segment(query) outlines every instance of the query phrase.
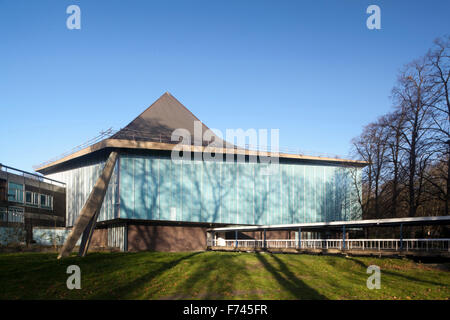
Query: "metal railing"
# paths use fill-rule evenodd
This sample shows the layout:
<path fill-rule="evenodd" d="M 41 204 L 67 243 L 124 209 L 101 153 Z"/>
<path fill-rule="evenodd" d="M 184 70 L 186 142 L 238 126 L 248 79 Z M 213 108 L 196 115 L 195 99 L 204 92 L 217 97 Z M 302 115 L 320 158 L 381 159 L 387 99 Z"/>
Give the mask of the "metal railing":
<path fill-rule="evenodd" d="M 4 172 L 7 174 L 9 173 L 17 175 L 22 177 L 25 179 L 31 179 L 42 182 L 50 184 L 54 184 L 63 187 L 65 187 L 65 182 L 58 181 L 44 176 L 39 174 L 29 172 L 19 169 L 5 165 L 1 163 L 0 164 L 0 171 Z"/>
<path fill-rule="evenodd" d="M 265 240 L 241 239 L 236 240 L 212 239 L 208 239 L 208 246 L 221 247 L 244 248 L 277 248 L 326 249 L 376 251 L 446 251 L 450 252 L 450 238 L 443 238 L 441 239 L 345 239 L 306 239 L 301 241 L 288 239 Z"/>
<path fill-rule="evenodd" d="M 85 148 L 93 145 L 96 143 L 108 138 L 112 136 L 116 131 L 111 128 L 108 129 L 104 131 L 101 131 L 99 135 L 75 147 L 68 151 L 61 154 L 60 155 L 34 166 L 33 167 L 34 170 L 61 159 L 69 155 L 81 150 Z"/>

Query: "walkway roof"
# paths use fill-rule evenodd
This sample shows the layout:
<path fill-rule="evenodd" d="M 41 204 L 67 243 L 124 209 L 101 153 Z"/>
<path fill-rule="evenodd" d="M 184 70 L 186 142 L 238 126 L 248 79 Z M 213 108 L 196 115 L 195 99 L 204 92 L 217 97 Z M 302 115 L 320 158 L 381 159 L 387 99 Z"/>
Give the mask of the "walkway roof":
<path fill-rule="evenodd" d="M 341 221 L 310 223 L 289 224 L 273 225 L 240 226 L 235 226 L 215 228 L 208 229 L 208 231 L 220 232 L 233 231 L 239 231 L 243 232 L 247 231 L 280 230 L 298 230 L 298 228 L 302 228 L 303 230 L 320 229 L 326 229 L 341 228 L 344 226 L 348 228 L 362 227 L 385 226 L 414 225 L 450 224 L 450 216 L 436 216 L 432 217 L 415 217 L 401 218 L 379 219 L 361 220 Z"/>

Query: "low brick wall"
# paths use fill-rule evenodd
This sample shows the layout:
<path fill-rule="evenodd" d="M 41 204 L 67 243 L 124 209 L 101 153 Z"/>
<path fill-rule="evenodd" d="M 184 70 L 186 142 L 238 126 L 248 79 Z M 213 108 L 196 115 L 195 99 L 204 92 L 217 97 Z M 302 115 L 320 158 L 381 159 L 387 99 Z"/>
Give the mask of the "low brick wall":
<path fill-rule="evenodd" d="M 92 236 L 89 248 L 98 247 L 107 247 L 108 245 L 108 229 L 104 228 L 102 229 L 95 229 L 92 235 Z"/>
<path fill-rule="evenodd" d="M 266 240 L 289 239 L 295 239 L 295 233 L 296 232 L 292 231 L 276 230 L 278 231 L 266 231 Z M 262 231 L 252 231 L 250 232 L 239 232 L 238 234 L 238 238 L 243 240 L 248 238 L 249 239 L 262 240 L 264 237 L 264 232 Z M 236 237 L 235 236 L 234 232 L 227 232 L 227 239 L 233 239 Z"/>
<path fill-rule="evenodd" d="M 190 226 L 172 226 L 150 225 L 128 225 L 128 251 L 163 251 L 167 252 L 182 251 L 195 251 L 206 250 L 206 227 Z"/>

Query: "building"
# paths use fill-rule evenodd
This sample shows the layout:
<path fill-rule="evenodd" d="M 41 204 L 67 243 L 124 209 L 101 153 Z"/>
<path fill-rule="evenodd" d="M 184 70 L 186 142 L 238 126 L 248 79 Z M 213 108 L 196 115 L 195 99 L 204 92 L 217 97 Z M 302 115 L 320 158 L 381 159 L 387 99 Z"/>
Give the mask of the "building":
<path fill-rule="evenodd" d="M 198 250 L 206 248 L 206 229 L 212 227 L 235 225 L 281 224 L 362 219 L 358 199 L 360 169 L 366 164 L 360 161 L 279 153 L 277 166 L 258 161 L 253 163 L 250 158 L 257 152 L 224 142 L 224 148 L 214 148 L 215 161 L 196 157 L 203 152 L 208 144 L 202 136 L 200 140 L 195 134 L 197 118 L 169 93 L 165 93 L 147 109 L 124 128 L 108 138 L 50 163 L 40 166 L 37 171 L 52 179 L 66 182 L 66 226 L 71 227 L 87 199 L 111 151 L 118 151 L 119 155 L 99 214 L 97 227 L 92 238 L 93 245 L 118 246 L 127 251 L 144 250 L 176 251 L 181 250 Z M 175 144 L 171 139 L 172 131 L 181 128 L 195 137 L 185 147 L 192 153 L 190 158 L 172 162 L 171 154 Z M 269 233 L 267 237 L 295 237 L 294 232 Z M 223 155 L 231 155 L 232 161 L 225 161 Z M 203 132 L 209 129 L 201 124 Z M 223 142 L 217 135 L 214 140 Z M 257 233 L 245 236 L 258 237 Z M 264 154 L 274 157 L 273 152 Z"/>
<path fill-rule="evenodd" d="M 64 227 L 65 223 L 66 207 L 65 202 L 66 198 L 65 189 L 65 184 L 61 182 L 21 170 L 0 164 L 0 237 L 3 243 L 18 241 L 24 241 L 31 242 L 32 238 L 33 228 L 40 227 Z M 23 236 L 14 231 L 14 235 L 20 236 L 16 239 L 4 239 L 6 233 L 11 234 L 11 229 L 24 230 Z"/>

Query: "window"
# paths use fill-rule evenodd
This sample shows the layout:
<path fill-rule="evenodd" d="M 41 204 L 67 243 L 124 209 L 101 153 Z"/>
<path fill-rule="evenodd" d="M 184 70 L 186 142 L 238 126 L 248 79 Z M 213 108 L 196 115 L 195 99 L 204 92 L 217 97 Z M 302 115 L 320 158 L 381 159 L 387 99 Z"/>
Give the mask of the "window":
<path fill-rule="evenodd" d="M 0 201 L 6 201 L 7 199 L 7 181 L 3 179 L 0 179 Z"/>
<path fill-rule="evenodd" d="M 8 222 L 24 223 L 24 208 L 16 207 L 9 207 L 8 210 Z"/>
<path fill-rule="evenodd" d="M 18 184 L 13 182 L 9 182 L 8 185 L 8 201 L 15 202 L 23 203 L 23 186 L 22 184 Z"/>
<path fill-rule="evenodd" d="M 7 220 L 7 208 L 5 207 L 0 207 L 0 221 L 2 221 L 6 222 Z"/>
<path fill-rule="evenodd" d="M 20 207 L 9 207 L 8 209 L 5 207 L 0 207 L 0 221 L 7 222 L 25 223 L 24 222 L 24 209 Z"/>
<path fill-rule="evenodd" d="M 51 209 L 53 208 L 53 196 L 48 195 L 40 194 L 40 205 L 42 208 Z"/>
<path fill-rule="evenodd" d="M 47 196 L 42 194 L 40 196 L 40 203 L 41 207 L 47 207 Z"/>
<path fill-rule="evenodd" d="M 25 196 L 25 202 L 28 204 L 32 204 L 32 192 L 28 191 L 26 191 Z"/>
<path fill-rule="evenodd" d="M 38 206 L 39 204 L 39 194 L 34 192 L 28 191 L 26 191 L 25 194 L 25 202 L 26 204 L 34 206 Z"/>
<path fill-rule="evenodd" d="M 39 197 L 38 193 L 34 193 L 33 191 L 32 196 L 32 204 L 36 206 L 40 205 L 39 204 Z"/>

